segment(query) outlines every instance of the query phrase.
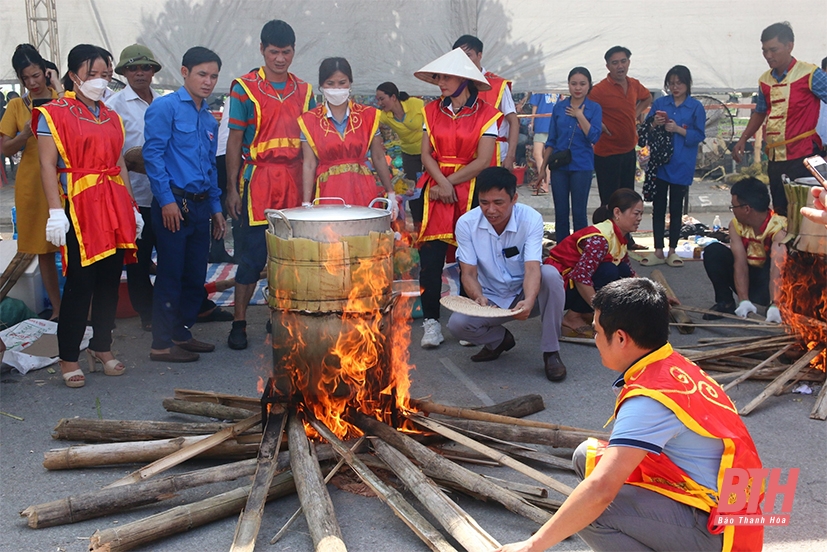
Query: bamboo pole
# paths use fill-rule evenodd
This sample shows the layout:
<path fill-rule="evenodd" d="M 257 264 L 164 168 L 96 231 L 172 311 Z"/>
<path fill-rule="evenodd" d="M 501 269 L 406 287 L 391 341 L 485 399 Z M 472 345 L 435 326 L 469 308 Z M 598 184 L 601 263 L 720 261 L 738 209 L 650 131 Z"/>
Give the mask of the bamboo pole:
<path fill-rule="evenodd" d="M 506 446 L 495 444 L 489 444 L 491 448 L 504 452 L 512 457 L 525 459 L 541 463 L 560 469 L 574 472 L 574 468 L 570 459 L 567 460 L 554 455 L 543 452 L 530 450 L 524 450 L 520 448 Z"/>
<path fill-rule="evenodd" d="M 275 474 L 278 464 L 278 456 L 286 421 L 288 415 L 282 410 L 278 413 L 270 412 L 259 450 L 256 469 L 250 493 L 237 525 L 231 547 L 231 552 L 252 552 L 255 547 L 255 541 L 260 529 L 262 516 L 269 488 Z"/>
<path fill-rule="evenodd" d="M 807 352 L 767 386 L 762 392 L 739 411 L 740 415 L 745 416 L 752 412 L 758 406 L 775 393 L 775 391 L 781 388 L 800 371 L 809 365 L 810 362 L 824 350 L 823 346 L 812 349 Z"/>
<path fill-rule="evenodd" d="M 258 415 L 250 417 L 197 442 L 193 443 L 158 460 L 106 486 L 108 488 L 126 485 L 147 479 L 157 474 L 167 470 L 247 430 L 261 422 L 261 417 Z"/>
<path fill-rule="evenodd" d="M 250 410 L 205 402 L 194 402 L 186 400 L 174 399 L 163 399 L 163 406 L 166 411 L 212 418 L 234 420 L 242 420 L 250 416 L 256 412 Z"/>
<path fill-rule="evenodd" d="M 724 391 L 727 391 L 737 385 L 751 377 L 757 372 L 788 351 L 793 345 L 789 344 L 772 355 L 749 370 L 745 372 L 733 381 L 723 387 Z"/>
<path fill-rule="evenodd" d="M 777 349 L 779 345 L 775 342 L 768 342 L 762 339 L 760 342 L 749 345 L 745 345 L 741 344 L 723 348 L 712 351 L 707 351 L 692 355 L 687 355 L 688 359 L 696 363 L 703 361 L 734 355 L 740 356 L 751 353 L 763 351 L 770 349 Z"/>
<path fill-rule="evenodd" d="M 480 474 L 483 478 L 487 479 L 504 488 L 508 489 L 525 497 L 548 498 L 548 488 L 506 480 L 484 474 Z"/>
<path fill-rule="evenodd" d="M 591 432 L 591 430 L 587 429 L 549 423 L 531 420 L 526 420 L 503 415 L 491 414 L 463 408 L 449 406 L 422 400 L 412 400 L 411 405 L 422 411 L 434 414 L 439 414 L 458 418 L 508 424 L 524 427 L 532 427 L 553 430 L 584 432 Z M 604 432 L 598 432 L 594 435 L 596 438 L 607 439 L 609 434 Z"/>
<path fill-rule="evenodd" d="M 107 420 L 75 418 L 68 419 L 64 418 L 59 421 L 52 434 L 52 438 L 58 440 L 97 442 L 121 442 L 175 438 L 186 435 L 201 435 L 214 433 L 232 425 L 224 423 L 188 423 L 135 420 Z"/>
<path fill-rule="evenodd" d="M 59 449 L 53 449 L 44 453 L 43 467 L 50 470 L 73 469 L 131 463 L 143 463 L 155 461 L 187 446 L 205 439 L 210 436 L 204 435 L 161 440 L 120 443 L 110 443 L 83 445 L 76 445 Z M 199 455 L 200 458 L 225 458 L 240 459 L 254 457 L 257 453 L 258 447 L 257 443 L 240 445 L 233 442 L 225 442 Z"/>
<path fill-rule="evenodd" d="M 335 434 L 317 420 L 312 420 L 311 424 L 322 437 L 329 442 L 334 449 L 368 487 L 432 550 L 436 552 L 457 552 L 443 536 L 392 487 L 386 484 L 378 477 L 350 450 L 344 444 Z"/>
<path fill-rule="evenodd" d="M 291 464 L 295 475 L 297 492 L 303 508 L 315 550 L 319 552 L 347 551 L 338 524 L 330 497 L 325 486 L 317 458 L 310 446 L 301 420 L 295 411 L 291 411 L 288 422 L 288 441 L 291 454 Z"/>
<path fill-rule="evenodd" d="M 274 544 L 286 533 L 289 528 L 299 517 L 303 512 L 301 505 L 285 523 L 279 531 L 274 535 L 269 544 Z M 340 459 L 330 472 L 325 476 L 324 483 L 327 484 L 345 463 L 345 458 L 340 458 Z M 349 451 L 356 452 L 365 440 L 365 436 L 361 436 Z"/>
<path fill-rule="evenodd" d="M 712 322 L 708 323 L 696 323 L 692 322 L 683 324 L 673 323 L 668 324 L 671 326 L 679 326 L 681 325 L 698 328 L 737 328 L 753 330 L 770 331 L 774 331 L 780 334 L 783 333 L 783 329 L 777 325 L 753 325 L 742 323 L 716 323 Z"/>
<path fill-rule="evenodd" d="M 581 443 L 589 438 L 604 434 L 603 432 L 553 430 L 539 427 L 513 426 L 509 424 L 471 420 L 457 419 L 451 421 L 451 426 L 460 431 L 468 431 L 506 441 L 520 443 L 539 444 L 559 448 L 576 448 Z"/>
<path fill-rule="evenodd" d="M 670 317 L 676 324 L 681 334 L 689 334 L 693 333 L 695 328 L 692 323 L 692 319 L 683 311 L 670 308 Z M 659 269 L 655 269 L 650 273 L 650 278 L 661 284 L 665 289 L 667 296 L 677 300 L 677 296 L 672 289 L 663 273 Z"/>
<path fill-rule="evenodd" d="M 521 473 L 566 496 L 570 496 L 574 489 L 541 472 L 514 459 L 500 451 L 491 448 L 447 427 L 440 423 L 420 415 L 408 415 L 408 419 L 443 436 L 483 454 L 496 461 Z"/>
<path fill-rule="evenodd" d="M 182 490 L 217 482 L 228 481 L 252 475 L 255 469 L 255 459 L 250 459 L 138 483 L 132 486 L 96 490 L 45 503 L 33 505 L 20 512 L 20 517 L 26 517 L 29 528 L 37 529 L 78 522 L 162 501 L 174 497 Z M 283 463 L 288 462 L 286 455 Z"/>
<path fill-rule="evenodd" d="M 163 512 L 114 528 L 96 531 L 90 539 L 89 552 L 123 552 L 206 524 L 238 513 L 243 508 L 251 487 L 247 485 L 197 502 L 172 508 Z M 296 490 L 292 472 L 288 471 L 275 477 L 268 493 L 268 500 L 292 494 Z"/>
<path fill-rule="evenodd" d="M 670 308 L 679 310 L 701 314 L 709 314 L 728 319 L 751 323 L 751 325 L 759 326 L 763 325 L 781 329 L 784 327 L 774 323 L 769 323 L 764 320 L 761 320 L 753 318 L 745 318 L 732 314 L 715 311 L 681 304 Z"/>
<path fill-rule="evenodd" d="M 184 389 L 174 389 L 174 398 L 191 402 L 204 402 L 255 411 L 260 409 L 260 398 L 250 397 L 220 393 L 209 391 L 203 391 Z"/>
<path fill-rule="evenodd" d="M 542 396 L 535 394 L 530 394 L 518 397 L 494 405 L 475 408 L 471 409 L 492 414 L 497 414 L 520 418 L 542 411 L 545 407 Z"/>
<path fill-rule="evenodd" d="M 354 423 L 367 434 L 374 435 L 414 459 L 420 466 L 425 474 L 432 478 L 436 477 L 453 481 L 470 492 L 498 502 L 511 511 L 542 525 L 551 517 L 540 509 L 529 504 L 516 494 L 486 480 L 475 473 L 453 463 L 407 436 L 384 424 L 359 413 L 353 413 Z"/>
<path fill-rule="evenodd" d="M 811 419 L 823 420 L 827 419 L 827 381 L 822 386 L 814 405 L 810 415 Z"/>
<path fill-rule="evenodd" d="M 404 483 L 408 489 L 442 526 L 447 531 L 469 552 L 488 552 L 501 546 L 496 540 L 479 526 L 477 522 L 468 514 L 441 492 L 434 482 L 430 480 L 421 472 L 400 452 L 379 438 L 372 443 L 377 454 Z"/>

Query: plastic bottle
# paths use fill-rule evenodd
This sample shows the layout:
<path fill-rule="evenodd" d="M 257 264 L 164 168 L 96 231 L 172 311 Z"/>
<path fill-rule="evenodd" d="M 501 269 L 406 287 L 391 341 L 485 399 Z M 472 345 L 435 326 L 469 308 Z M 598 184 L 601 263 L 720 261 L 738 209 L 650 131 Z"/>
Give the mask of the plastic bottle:
<path fill-rule="evenodd" d="M 713 220 L 712 227 L 713 232 L 715 232 L 720 231 L 722 227 L 722 223 L 719 215 L 716 215 Z"/>
<path fill-rule="evenodd" d="M 16 215 L 16 207 L 12 207 L 11 211 L 11 215 L 13 228 L 13 240 L 17 240 L 18 238 L 17 222 Z"/>

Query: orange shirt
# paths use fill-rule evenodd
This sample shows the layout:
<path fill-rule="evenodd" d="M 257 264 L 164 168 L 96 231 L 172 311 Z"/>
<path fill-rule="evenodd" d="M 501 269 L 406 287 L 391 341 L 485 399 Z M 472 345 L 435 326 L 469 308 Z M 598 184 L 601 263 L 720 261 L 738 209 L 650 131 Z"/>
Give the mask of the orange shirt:
<path fill-rule="evenodd" d="M 589 95 L 590 99 L 601 105 L 603 116 L 603 123 L 608 131 L 604 131 L 594 148 L 595 155 L 604 156 L 627 153 L 634 150 L 637 143 L 636 120 L 636 106 L 638 101 L 643 101 L 651 97 L 650 92 L 636 79 L 627 77 L 628 86 L 625 94 L 622 87 L 607 75 L 605 79 L 594 86 Z"/>

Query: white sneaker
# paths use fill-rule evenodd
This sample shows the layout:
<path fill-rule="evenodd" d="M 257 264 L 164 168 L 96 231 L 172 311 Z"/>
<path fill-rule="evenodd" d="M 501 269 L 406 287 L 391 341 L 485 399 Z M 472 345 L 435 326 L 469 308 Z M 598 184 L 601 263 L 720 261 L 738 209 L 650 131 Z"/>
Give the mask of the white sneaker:
<path fill-rule="evenodd" d="M 426 349 L 437 348 L 444 340 L 439 321 L 435 319 L 425 319 L 423 323 L 424 334 L 421 340 L 421 347 Z"/>
<path fill-rule="evenodd" d="M 471 347 L 475 345 L 472 342 L 464 340 L 459 340 L 459 345 L 465 347 Z"/>

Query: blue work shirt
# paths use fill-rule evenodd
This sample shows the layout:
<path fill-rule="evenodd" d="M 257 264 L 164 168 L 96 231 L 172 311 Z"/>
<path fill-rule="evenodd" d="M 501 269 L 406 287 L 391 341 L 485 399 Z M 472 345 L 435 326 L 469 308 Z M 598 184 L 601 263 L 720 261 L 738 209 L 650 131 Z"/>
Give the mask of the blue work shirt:
<path fill-rule="evenodd" d="M 206 101 L 202 100 L 200 109 L 196 109 L 194 101 L 185 88 L 181 87 L 175 92 L 154 100 L 145 113 L 143 156 L 153 195 L 162 207 L 176 201 L 169 186 L 174 186 L 194 194 L 208 192 L 212 213 L 220 213 L 222 209 L 220 203 L 220 191 L 217 184 L 216 153 L 218 124 L 208 108 Z"/>
<path fill-rule="evenodd" d="M 588 134 L 583 133 L 575 117 L 566 115 L 566 108 L 571 105 L 571 97 L 567 98 L 556 103 L 553 109 L 546 147 L 551 147 L 554 152 L 570 149 L 572 153 L 572 162 L 557 170 L 572 171 L 594 170 L 594 146 L 600 138 L 602 123 L 602 109 L 599 104 L 587 98 L 584 101 L 584 115 L 591 125 Z"/>
<path fill-rule="evenodd" d="M 536 115 L 551 114 L 555 104 L 559 95 L 545 93 L 543 94 L 532 94 L 529 103 L 533 106 L 537 106 Z M 533 119 L 534 133 L 548 133 L 551 117 L 538 117 Z"/>
<path fill-rule="evenodd" d="M 686 137 L 678 133 L 672 133 L 673 141 L 673 153 L 669 162 L 665 165 L 659 167 L 657 171 L 657 177 L 671 184 L 684 185 L 691 185 L 693 181 L 699 145 L 705 138 L 705 131 L 706 117 L 703 105 L 691 96 L 687 96 L 680 106 L 676 106 L 673 96 L 668 95 L 655 99 L 648 114 L 653 117 L 656 111 L 666 111 L 668 119 L 674 120 L 676 124 L 686 130 Z"/>
<path fill-rule="evenodd" d="M 532 261 L 542 263 L 543 219 L 539 212 L 524 204 L 516 203 L 513 207 L 511 216 L 502 233 L 498 235 L 479 207 L 474 208 L 460 217 L 457 222 L 455 232 L 457 243 L 457 258 L 460 262 L 477 267 L 478 281 L 486 298 L 502 308 L 509 308 L 516 297 L 522 292 L 525 275 L 525 264 Z"/>

